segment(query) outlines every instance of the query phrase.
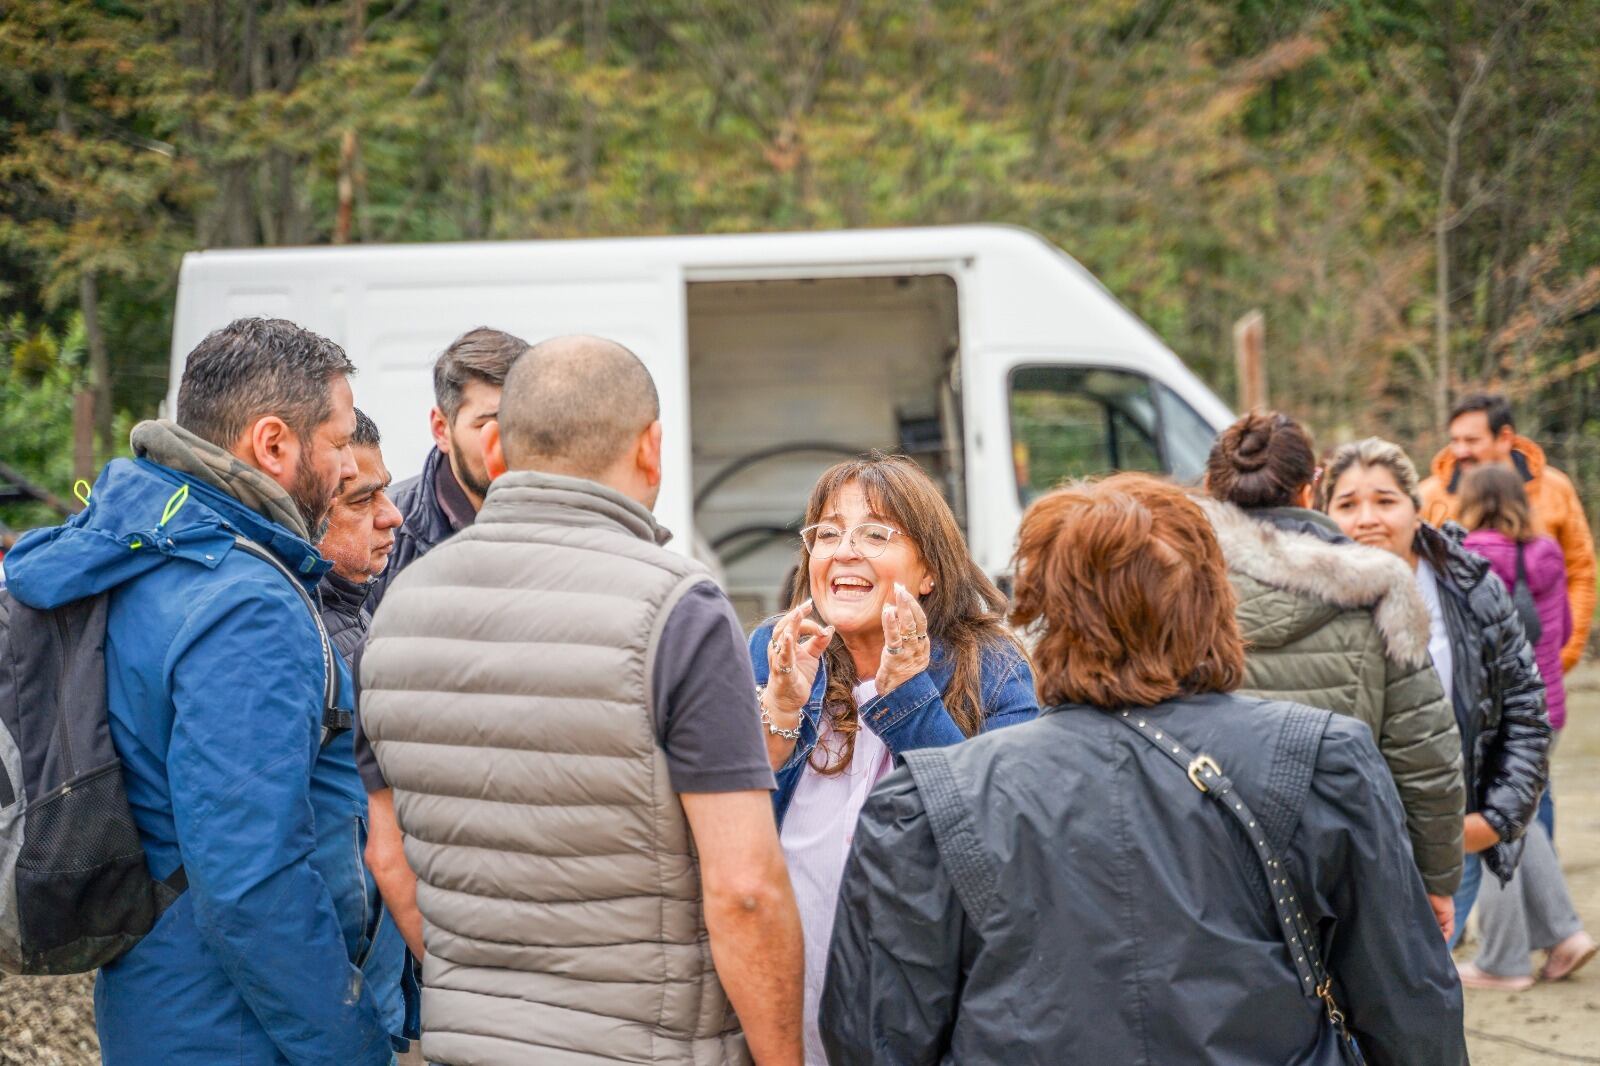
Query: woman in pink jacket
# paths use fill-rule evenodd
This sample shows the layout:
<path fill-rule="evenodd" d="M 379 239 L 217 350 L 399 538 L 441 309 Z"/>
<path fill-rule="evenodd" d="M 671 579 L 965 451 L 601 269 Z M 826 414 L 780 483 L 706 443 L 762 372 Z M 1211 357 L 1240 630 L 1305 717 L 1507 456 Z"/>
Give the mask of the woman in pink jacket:
<path fill-rule="evenodd" d="M 1572 632 L 1564 556 L 1558 543 L 1551 537 L 1538 535 L 1519 473 L 1510 466 L 1484 465 L 1466 476 L 1461 491 L 1461 522 L 1470 530 L 1463 546 L 1484 557 L 1512 595 L 1534 649 L 1536 663 L 1546 686 L 1546 703 L 1552 728 L 1559 734 L 1565 720 L 1565 694 L 1560 651 Z M 1553 944 L 1538 978 L 1553 981 L 1569 976 L 1596 955 L 1596 941 L 1581 928 L 1547 839 L 1554 828 L 1548 785 L 1522 861 L 1512 879 L 1503 886 L 1488 878 L 1479 899 L 1483 948 L 1476 962 L 1460 966 L 1464 984 L 1518 991 L 1533 984 L 1533 977 L 1523 975 L 1532 944 Z"/>

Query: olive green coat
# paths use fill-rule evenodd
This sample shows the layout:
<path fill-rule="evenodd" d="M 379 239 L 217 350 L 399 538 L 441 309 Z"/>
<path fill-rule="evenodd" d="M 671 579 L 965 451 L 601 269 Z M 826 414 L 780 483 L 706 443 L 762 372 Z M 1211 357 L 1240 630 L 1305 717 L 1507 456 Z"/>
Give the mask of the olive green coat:
<path fill-rule="evenodd" d="M 1462 823 L 1465 797 L 1458 728 L 1428 654 L 1430 620 L 1413 575 L 1401 560 L 1385 552 L 1337 539 L 1337 528 L 1323 514 L 1295 509 L 1273 509 L 1248 513 L 1230 504 L 1201 500 L 1217 533 L 1238 598 L 1237 617 L 1248 648 L 1245 693 L 1294 701 L 1355 717 L 1369 726 L 1387 763 L 1404 806 L 1414 857 L 1429 894 L 1450 896 L 1458 886 L 1462 868 Z"/>

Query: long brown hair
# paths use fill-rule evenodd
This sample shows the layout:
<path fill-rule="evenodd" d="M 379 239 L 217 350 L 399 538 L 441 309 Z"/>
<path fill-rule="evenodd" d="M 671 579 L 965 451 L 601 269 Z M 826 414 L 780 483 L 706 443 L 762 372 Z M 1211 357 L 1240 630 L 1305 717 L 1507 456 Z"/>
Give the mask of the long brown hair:
<path fill-rule="evenodd" d="M 942 642 L 955 668 L 942 702 L 957 726 L 969 737 L 981 730 L 984 713 L 981 689 L 980 663 L 983 646 L 1001 639 L 1022 650 L 1003 624 L 1006 598 L 971 557 L 955 517 L 935 484 L 913 460 L 875 451 L 864 456 L 841 462 L 824 471 L 811 492 L 803 525 L 818 523 L 837 494 L 850 484 L 858 485 L 874 512 L 895 523 L 917 549 L 934 582 L 932 590 L 918 600 L 927 617 L 929 637 Z M 840 742 L 837 760 L 830 765 L 824 752 L 812 765 L 823 774 L 840 774 L 850 765 L 859 718 L 852 691 L 859 682 L 853 659 L 840 639 L 833 640 L 823 657 L 828 679 L 823 703 Z M 809 596 L 809 558 L 803 547 L 799 550 L 790 606 L 798 605 Z"/>
<path fill-rule="evenodd" d="M 1182 695 L 1231 691 L 1243 683 L 1245 651 L 1235 615 L 1236 601 L 1220 546 L 1203 511 L 1182 489 L 1145 474 L 1120 474 L 1098 482 L 1076 482 L 1034 501 L 1022 519 L 1016 556 L 1014 625 L 1033 628 L 1039 637 L 1032 653 L 1041 704 L 1081 703 L 1105 709 L 1151 705 Z"/>
<path fill-rule="evenodd" d="M 1487 528 L 1496 530 L 1517 543 L 1526 543 L 1535 539 L 1538 532 L 1521 476 L 1512 468 L 1496 464 L 1480 465 L 1464 477 L 1460 492 L 1460 522 L 1469 530 Z"/>

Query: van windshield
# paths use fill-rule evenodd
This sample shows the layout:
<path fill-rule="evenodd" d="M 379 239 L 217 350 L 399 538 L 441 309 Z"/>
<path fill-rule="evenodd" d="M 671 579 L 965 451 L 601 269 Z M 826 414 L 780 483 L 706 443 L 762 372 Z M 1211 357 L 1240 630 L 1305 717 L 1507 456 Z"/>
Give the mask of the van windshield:
<path fill-rule="evenodd" d="M 1177 394 L 1139 373 L 1105 368 L 1057 365 L 1022 367 L 1012 371 L 1010 395 L 1013 462 L 1022 504 L 1066 480 L 1117 471 L 1140 471 L 1169 474 L 1182 481 L 1198 479 L 1215 433 Z"/>

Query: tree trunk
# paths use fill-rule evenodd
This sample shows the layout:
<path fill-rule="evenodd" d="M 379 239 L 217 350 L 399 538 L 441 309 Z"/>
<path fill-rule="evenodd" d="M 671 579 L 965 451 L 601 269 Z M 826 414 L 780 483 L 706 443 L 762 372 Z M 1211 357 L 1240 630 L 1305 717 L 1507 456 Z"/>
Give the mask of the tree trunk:
<path fill-rule="evenodd" d="M 84 321 L 88 356 L 89 386 L 93 396 L 93 421 L 98 454 L 101 460 L 109 459 L 115 450 L 112 435 L 112 398 L 108 351 L 100 320 L 97 276 L 92 272 L 86 272 L 79 280 L 80 305 Z"/>

